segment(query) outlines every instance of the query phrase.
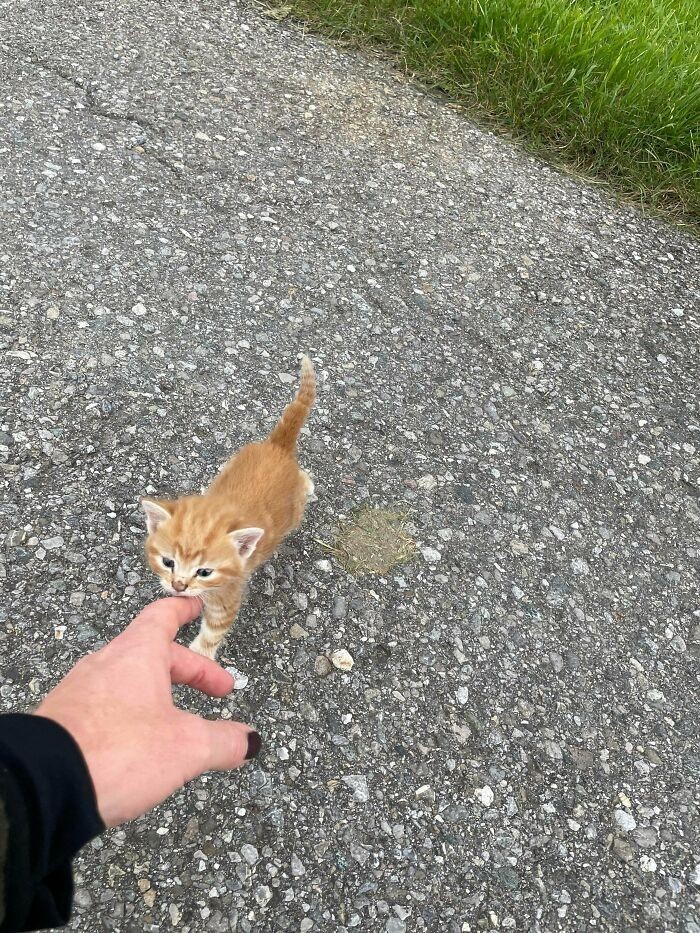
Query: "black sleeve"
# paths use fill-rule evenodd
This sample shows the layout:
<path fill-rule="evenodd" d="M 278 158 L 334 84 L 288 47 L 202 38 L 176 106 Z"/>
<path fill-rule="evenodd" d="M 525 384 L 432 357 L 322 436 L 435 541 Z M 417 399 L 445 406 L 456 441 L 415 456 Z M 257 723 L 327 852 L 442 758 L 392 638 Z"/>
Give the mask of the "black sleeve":
<path fill-rule="evenodd" d="M 69 733 L 55 722 L 39 715 L 0 715 L 0 933 L 14 933 L 64 925 L 69 919 L 73 894 L 71 859 L 85 843 L 105 829 L 97 809 L 93 785 L 81 751 Z"/>

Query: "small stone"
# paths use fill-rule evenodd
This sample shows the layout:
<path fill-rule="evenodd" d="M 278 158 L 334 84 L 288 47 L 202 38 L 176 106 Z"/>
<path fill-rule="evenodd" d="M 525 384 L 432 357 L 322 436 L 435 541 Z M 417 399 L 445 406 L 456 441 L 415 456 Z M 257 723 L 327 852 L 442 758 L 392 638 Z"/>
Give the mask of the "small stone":
<path fill-rule="evenodd" d="M 354 660 L 348 651 L 344 649 L 337 649 L 330 654 L 330 661 L 332 662 L 333 666 L 342 671 L 349 672 L 354 667 Z"/>
<path fill-rule="evenodd" d="M 272 892 L 269 886 L 265 885 L 259 885 L 254 892 L 254 896 L 256 901 L 260 907 L 264 907 L 269 903 L 272 898 Z"/>
<path fill-rule="evenodd" d="M 690 883 L 700 888 L 700 862 L 698 862 L 690 874 L 688 879 Z"/>
<path fill-rule="evenodd" d="M 590 570 L 589 566 L 585 559 L 581 558 L 574 558 L 571 562 L 572 571 L 576 574 L 581 576 L 589 574 Z"/>
<path fill-rule="evenodd" d="M 256 864 L 259 858 L 259 854 L 257 848 L 251 844 L 244 844 L 240 850 L 241 854 L 248 865 L 253 866 Z"/>
<path fill-rule="evenodd" d="M 277 758 L 281 761 L 288 761 L 290 756 L 289 751 L 286 747 L 281 747 L 276 750 Z"/>
<path fill-rule="evenodd" d="M 687 649 L 687 644 L 684 638 L 678 634 L 673 637 L 670 644 L 672 648 L 679 653 L 684 653 Z"/>
<path fill-rule="evenodd" d="M 314 566 L 319 570 L 325 573 L 331 574 L 333 570 L 332 565 L 330 561 L 326 559 L 322 559 L 315 562 Z"/>
<path fill-rule="evenodd" d="M 285 384 L 293 384 L 296 380 L 296 376 L 292 374 L 284 373 L 277 373 L 278 377 L 281 382 Z"/>
<path fill-rule="evenodd" d="M 49 307 L 46 312 L 46 317 L 50 320 L 57 320 L 60 316 L 60 312 L 58 308 L 54 307 Z"/>
<path fill-rule="evenodd" d="M 658 835 L 656 831 L 653 827 L 637 827 L 631 834 L 634 841 L 641 848 L 652 848 L 658 843 Z"/>
<path fill-rule="evenodd" d="M 332 611 L 333 618 L 338 619 L 346 618 L 348 606 L 346 598 L 342 596 L 335 596 L 333 600 Z"/>
<path fill-rule="evenodd" d="M 327 677 L 332 671 L 332 663 L 327 657 L 320 655 L 315 659 L 314 668 L 315 673 L 320 677 Z"/>
<path fill-rule="evenodd" d="M 530 552 L 527 544 L 518 539 L 513 539 L 510 543 L 511 551 L 515 554 L 522 556 L 526 555 Z"/>
<path fill-rule="evenodd" d="M 343 783 L 353 792 L 354 799 L 363 803 L 368 801 L 369 797 L 368 783 L 365 775 L 358 774 L 347 775 L 342 778 Z"/>
<path fill-rule="evenodd" d="M 423 785 L 415 790 L 416 799 L 425 800 L 431 803 L 435 803 L 436 796 L 434 790 L 428 785 Z"/>
<path fill-rule="evenodd" d="M 550 652 L 549 657 L 551 663 L 553 668 L 556 673 L 560 673 L 563 669 L 564 665 L 564 661 L 561 655 L 556 652 Z"/>
<path fill-rule="evenodd" d="M 442 556 L 440 552 L 434 548 L 430 547 L 421 547 L 421 553 L 426 561 L 431 564 L 435 564 L 440 561 Z"/>
<path fill-rule="evenodd" d="M 47 550 L 52 550 L 57 549 L 63 547 L 64 543 L 64 539 L 59 535 L 42 540 L 41 542 L 42 546 Z"/>
<path fill-rule="evenodd" d="M 102 152 L 106 150 L 106 146 L 102 143 L 98 142 L 96 142 L 92 144 L 93 151 L 94 150 L 98 152 Z"/>
<path fill-rule="evenodd" d="M 175 926 L 178 924 L 181 918 L 181 912 L 177 904 L 170 904 L 168 910 L 172 925 Z"/>
<path fill-rule="evenodd" d="M 651 857 L 646 855 L 642 855 L 640 859 L 640 867 L 642 871 L 648 873 L 652 873 L 656 872 L 657 868 L 657 864 L 655 860 Z"/>
<path fill-rule="evenodd" d="M 370 857 L 370 850 L 361 844 L 356 842 L 351 842 L 349 847 L 351 858 L 363 867 L 366 864 Z"/>
<path fill-rule="evenodd" d="M 64 625 L 59 625 L 54 627 L 54 636 L 56 640 L 63 640 L 67 627 Z"/>
<path fill-rule="evenodd" d="M 150 908 L 154 905 L 156 898 L 156 891 L 151 888 L 144 893 L 143 898 L 146 907 Z"/>
<path fill-rule="evenodd" d="M 307 917 L 301 920 L 300 929 L 300 933 L 308 933 L 313 929 L 314 925 L 313 921 Z"/>
<path fill-rule="evenodd" d="M 308 631 L 298 624 L 294 623 L 290 629 L 290 637 L 297 640 L 301 640 L 307 638 L 309 634 Z"/>
<path fill-rule="evenodd" d="M 82 909 L 89 909 L 92 905 L 92 897 L 89 891 L 83 888 L 77 888 L 74 893 L 73 899 L 75 904 Z"/>
<path fill-rule="evenodd" d="M 612 849 L 614 854 L 621 860 L 625 862 L 628 862 L 634 858 L 634 851 L 630 843 L 626 840 L 620 837 L 615 837 Z"/>
<path fill-rule="evenodd" d="M 136 303 L 132 308 L 132 313 L 138 316 L 143 316 L 147 314 L 147 309 L 145 305 L 141 303 Z"/>
<path fill-rule="evenodd" d="M 388 919 L 385 927 L 386 933 L 405 933 L 406 929 L 406 925 L 403 921 L 396 917 Z"/>
<path fill-rule="evenodd" d="M 226 667 L 226 671 L 234 678 L 234 690 L 243 690 L 249 684 L 249 676 L 239 671 L 234 667 Z"/>
<path fill-rule="evenodd" d="M 477 788 L 474 793 L 475 798 L 486 808 L 490 807 L 495 798 L 494 793 L 490 786 L 487 785 L 481 788 Z"/>
<path fill-rule="evenodd" d="M 306 610 L 308 607 L 308 596 L 304 593 L 295 593 L 292 598 L 293 603 L 298 609 L 302 610 Z"/>
<path fill-rule="evenodd" d="M 469 697 L 469 691 L 467 686 L 460 686 L 456 692 L 456 698 L 457 702 L 461 705 L 465 705 L 468 701 Z"/>
<path fill-rule="evenodd" d="M 301 877 L 306 874 L 306 869 L 305 867 L 297 855 L 293 852 L 291 859 L 291 872 L 293 877 Z"/>
<path fill-rule="evenodd" d="M 651 459 L 649 456 L 643 454 L 639 454 L 637 459 L 638 459 L 639 464 L 644 466 L 648 464 L 649 463 Z"/>
<path fill-rule="evenodd" d="M 613 852 L 622 862 L 630 862 L 634 857 L 634 850 L 628 841 L 617 835 L 613 841 Z"/>
<path fill-rule="evenodd" d="M 147 891 L 151 888 L 151 884 L 150 880 L 146 878 L 141 878 L 143 879 L 138 879 L 137 885 L 141 893 L 145 893 Z"/>
<path fill-rule="evenodd" d="M 618 808 L 615 812 L 614 816 L 616 824 L 625 832 L 631 832 L 636 828 L 637 824 L 635 819 L 631 814 L 626 811 Z"/>

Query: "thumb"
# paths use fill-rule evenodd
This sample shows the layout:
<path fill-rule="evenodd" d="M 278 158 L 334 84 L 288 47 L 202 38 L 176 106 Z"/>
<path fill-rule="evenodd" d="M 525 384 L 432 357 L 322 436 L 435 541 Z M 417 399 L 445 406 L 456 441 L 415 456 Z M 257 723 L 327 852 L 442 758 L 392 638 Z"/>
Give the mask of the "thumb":
<path fill-rule="evenodd" d="M 261 747 L 261 736 L 255 731 L 241 723 L 219 720 L 209 720 L 193 717 L 196 721 L 197 746 L 201 751 L 199 772 L 229 770 L 237 768 L 258 754 Z"/>

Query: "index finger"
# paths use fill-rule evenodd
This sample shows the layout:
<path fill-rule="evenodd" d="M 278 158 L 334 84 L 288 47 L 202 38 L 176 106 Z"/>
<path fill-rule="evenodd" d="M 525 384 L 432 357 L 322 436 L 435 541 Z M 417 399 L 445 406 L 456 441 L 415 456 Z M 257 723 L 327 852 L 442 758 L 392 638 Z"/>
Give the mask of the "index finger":
<path fill-rule="evenodd" d="M 155 601 L 144 608 L 133 620 L 122 634 L 126 635 L 130 632 L 143 634 L 148 633 L 171 641 L 174 640 L 180 628 L 198 617 L 202 610 L 202 603 L 195 597 L 169 597 Z"/>

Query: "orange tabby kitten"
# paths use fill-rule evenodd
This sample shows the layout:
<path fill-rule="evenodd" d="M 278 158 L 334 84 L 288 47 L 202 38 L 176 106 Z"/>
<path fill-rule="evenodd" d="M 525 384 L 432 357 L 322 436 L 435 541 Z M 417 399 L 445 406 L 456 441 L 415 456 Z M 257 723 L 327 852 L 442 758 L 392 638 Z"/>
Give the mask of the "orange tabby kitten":
<path fill-rule="evenodd" d="M 296 458 L 297 438 L 315 400 L 315 377 L 311 360 L 305 355 L 301 363 L 301 379 L 299 391 L 267 439 L 261 442 L 248 444 L 230 459 L 204 494 L 187 496 L 173 501 L 143 499 L 141 503 L 146 516 L 148 535 L 145 546 L 149 565 L 160 578 L 164 589 L 171 595 L 196 595 L 204 602 L 201 630 L 190 647 L 200 654 L 214 658 L 239 609 L 247 582 L 253 571 L 272 555 L 285 536 L 298 527 L 314 488 L 309 475 L 299 467 Z"/>

